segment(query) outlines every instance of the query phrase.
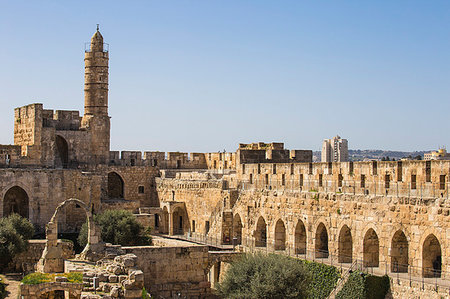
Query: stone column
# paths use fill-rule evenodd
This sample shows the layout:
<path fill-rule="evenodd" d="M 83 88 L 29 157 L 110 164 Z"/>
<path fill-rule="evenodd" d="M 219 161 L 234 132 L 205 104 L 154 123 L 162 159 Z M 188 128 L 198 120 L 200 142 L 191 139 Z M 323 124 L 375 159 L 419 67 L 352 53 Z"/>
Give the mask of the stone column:
<path fill-rule="evenodd" d="M 168 231 L 169 235 L 174 235 L 173 218 L 173 212 L 169 212 L 168 214 L 169 218 L 168 216 L 169 220 L 168 223 L 169 227 Z"/>

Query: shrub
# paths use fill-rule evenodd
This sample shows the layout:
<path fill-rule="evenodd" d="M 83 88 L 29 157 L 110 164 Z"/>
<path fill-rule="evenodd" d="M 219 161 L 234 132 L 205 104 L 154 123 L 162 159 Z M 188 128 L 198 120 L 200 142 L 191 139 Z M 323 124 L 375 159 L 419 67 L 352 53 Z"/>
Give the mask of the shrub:
<path fill-rule="evenodd" d="M 26 219 L 17 214 L 13 214 L 11 215 L 0 219 L 0 268 L 6 267 L 16 254 L 26 251 L 28 247 L 28 240 L 32 237 L 34 232 L 34 228 L 32 224 Z"/>
<path fill-rule="evenodd" d="M 5 298 L 6 294 L 6 286 L 1 277 L 0 280 L 0 298 Z"/>
<path fill-rule="evenodd" d="M 31 273 L 27 275 L 23 278 L 21 282 L 25 284 L 32 285 L 34 285 L 47 282 L 51 282 L 53 279 L 52 275 L 48 273 L 44 273 L 36 272 L 35 273 Z"/>
<path fill-rule="evenodd" d="M 314 262 L 306 261 L 302 261 L 304 264 L 311 278 L 311 282 L 308 286 L 309 292 L 308 298 L 315 299 L 319 299 L 326 298 L 334 288 L 340 276 L 339 272 L 335 267 L 327 265 Z"/>
<path fill-rule="evenodd" d="M 347 281 L 341 290 L 336 296 L 337 299 L 384 299 L 389 289 L 390 285 L 390 281 L 387 275 L 380 277 L 358 272 L 352 272 Z"/>
<path fill-rule="evenodd" d="M 232 263 L 230 267 L 225 274 L 224 280 L 218 286 L 217 291 L 220 296 L 224 298 L 307 298 L 307 290 L 309 282 L 309 275 L 304 265 L 301 261 L 280 255 L 271 254 L 267 255 L 258 254 L 254 255 L 246 255 L 238 261 Z"/>
<path fill-rule="evenodd" d="M 131 212 L 124 210 L 107 210 L 99 214 L 94 216 L 94 220 L 101 228 L 101 236 L 104 241 L 109 243 L 127 246 L 128 245 L 151 245 L 151 238 L 149 234 L 149 230 L 144 228 L 136 219 L 136 218 Z M 84 247 L 87 243 L 88 226 L 86 221 L 82 227 L 78 239 L 79 244 Z"/>

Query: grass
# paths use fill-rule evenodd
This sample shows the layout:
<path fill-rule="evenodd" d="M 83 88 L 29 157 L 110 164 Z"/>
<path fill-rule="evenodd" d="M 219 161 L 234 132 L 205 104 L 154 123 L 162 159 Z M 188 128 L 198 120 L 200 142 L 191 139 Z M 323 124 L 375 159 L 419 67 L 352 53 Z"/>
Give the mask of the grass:
<path fill-rule="evenodd" d="M 60 276 L 68 277 L 67 278 L 69 283 L 82 283 L 83 274 L 81 272 L 59 273 L 46 273 L 34 272 L 36 273 L 31 273 L 27 275 L 23 278 L 21 282 L 25 284 L 34 285 L 48 282 L 52 282 L 55 281 L 55 277 Z"/>

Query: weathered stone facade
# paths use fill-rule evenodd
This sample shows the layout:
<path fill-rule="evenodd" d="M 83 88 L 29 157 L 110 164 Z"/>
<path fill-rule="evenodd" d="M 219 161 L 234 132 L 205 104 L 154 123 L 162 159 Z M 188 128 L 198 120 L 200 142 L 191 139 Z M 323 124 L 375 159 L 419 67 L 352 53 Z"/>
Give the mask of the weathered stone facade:
<path fill-rule="evenodd" d="M 138 214 L 138 219 L 159 233 L 212 240 L 220 244 L 239 244 L 243 250 L 262 250 L 299 255 L 309 258 L 335 259 L 340 263 L 348 264 L 361 259 L 366 267 L 387 273 L 406 273 L 419 277 L 450 280 L 450 259 L 449 190 L 450 161 L 424 161 L 312 163 L 312 150 L 287 150 L 282 143 L 264 143 L 240 144 L 236 152 L 200 153 L 121 151 L 110 151 L 110 120 L 108 114 L 108 53 L 101 34 L 97 30 L 85 55 L 85 109 L 83 117 L 78 111 L 56 111 L 44 109 L 42 104 L 33 104 L 15 109 L 14 145 L 0 145 L 0 217 L 16 212 L 29 219 L 41 233 L 59 204 L 70 198 L 78 198 L 92 214 L 107 209 L 124 208 Z M 125 248 L 137 256 L 145 277 L 145 285 L 163 293 L 191 288 L 198 292 L 209 292 L 204 273 L 199 270 L 207 258 L 207 247 L 161 248 Z M 51 229 L 69 232 L 78 231 L 87 214 L 74 203 L 61 208 L 58 217 L 59 226 Z M 195 283 L 188 285 L 178 266 L 192 271 Z M 168 265 L 176 267 L 176 273 L 168 274 L 161 269 Z M 164 286 L 167 282 L 174 285 L 169 289 Z"/>

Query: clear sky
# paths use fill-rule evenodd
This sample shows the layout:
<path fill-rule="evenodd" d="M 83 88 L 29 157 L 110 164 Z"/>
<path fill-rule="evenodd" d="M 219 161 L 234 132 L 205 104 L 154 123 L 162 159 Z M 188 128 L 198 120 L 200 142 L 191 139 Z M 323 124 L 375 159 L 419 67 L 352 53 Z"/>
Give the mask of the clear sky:
<path fill-rule="evenodd" d="M 218 1 L 208 0 L 174 1 L 0 1 L 0 144 L 13 144 L 13 108 L 40 101 L 48 109 L 83 110 L 84 42 L 89 41 L 98 22 L 105 40 L 110 46 L 110 75 L 109 112 L 111 119 L 111 150 L 149 150 L 202 152 L 224 150 L 235 151 L 239 142 L 284 142 L 287 148 L 319 150 L 323 139 L 339 135 L 349 140 L 349 149 L 427 150 L 450 144 L 449 116 L 450 108 L 450 1 L 381 1 L 264 1 L 260 0 Z"/>

